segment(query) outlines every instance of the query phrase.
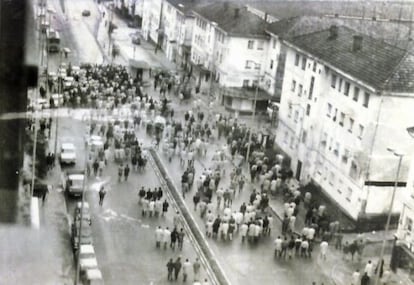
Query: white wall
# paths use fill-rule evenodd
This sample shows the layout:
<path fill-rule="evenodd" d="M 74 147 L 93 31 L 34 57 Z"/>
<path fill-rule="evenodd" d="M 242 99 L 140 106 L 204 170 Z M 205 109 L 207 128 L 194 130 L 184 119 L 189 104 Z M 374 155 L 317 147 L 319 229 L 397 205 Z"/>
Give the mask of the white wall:
<path fill-rule="evenodd" d="M 295 66 L 296 52 L 289 48 L 287 53 L 279 119 L 276 142 L 292 157 L 292 169 L 295 173 L 298 160 L 303 163 L 301 175 L 301 179 L 307 182 L 312 178 L 322 186 L 326 192 L 346 210 L 352 217 L 357 218 L 364 200 L 367 200 L 366 209 L 366 214 L 378 214 L 387 211 L 392 192 L 392 187 L 384 187 L 364 186 L 368 173 L 368 166 L 370 164 L 369 181 L 394 182 L 398 159 L 387 151 L 387 147 L 393 144 L 398 144 L 397 148 L 405 152 L 409 151 L 410 139 L 406 132 L 406 127 L 414 124 L 414 120 L 411 114 L 414 107 L 414 97 L 395 97 L 384 94 L 378 95 L 369 87 L 338 70 L 332 70 L 316 59 L 316 71 L 313 70 L 314 59 L 308 57 L 305 70 L 301 69 L 302 55 L 300 59 L 299 66 Z M 410 160 L 407 156 L 403 161 L 400 181 L 405 181 Z M 314 89 L 312 101 L 308 98 L 309 92 L 309 83 L 312 75 L 315 79 Z M 368 108 L 363 106 L 363 100 L 364 92 L 370 92 L 370 98 Z M 396 198 L 395 211 L 400 211 L 403 198 L 398 194 Z M 352 161 L 357 165 L 356 175 L 350 176 Z M 331 88 L 331 81 L 333 72 L 337 76 L 336 87 Z M 349 95 L 344 95 L 345 82 L 350 82 Z M 307 134 L 305 143 L 299 143 L 299 138 L 305 131 Z M 299 84 L 303 85 L 303 94 L 299 98 L 298 93 Z M 309 103 L 311 109 L 309 116 L 303 116 Z M 354 87 L 359 89 L 359 97 L 354 99 Z M 359 125 L 363 125 L 364 131 L 359 138 Z M 289 119 L 289 103 L 292 103 L 292 114 Z M 292 80 L 296 81 L 295 93 L 292 90 Z M 343 125 L 339 124 L 342 112 L 344 116 Z M 296 109 L 299 115 L 296 123 L 294 118 Z M 328 104 L 331 104 L 331 112 L 328 118 Z M 339 78 L 342 78 L 341 92 L 339 89 Z M 342 159 L 347 152 L 347 160 Z M 350 119 L 354 121 L 351 129 Z M 335 117 L 335 108 L 337 112 Z"/>
<path fill-rule="evenodd" d="M 217 68 L 220 73 L 220 84 L 233 87 L 243 87 L 243 80 L 249 80 L 249 85 L 252 86 L 253 80 L 256 80 L 263 75 L 263 70 L 266 63 L 266 59 L 268 47 L 268 40 L 264 38 L 256 39 L 258 38 L 250 38 L 228 37 L 224 48 L 223 46 L 223 59 Z M 253 49 L 248 49 L 248 43 L 250 39 L 254 42 Z M 246 68 L 246 61 L 252 61 L 250 70 Z M 263 43 L 263 49 L 257 49 L 259 40 Z M 260 63 L 260 69 L 256 69 L 255 63 Z"/>
<path fill-rule="evenodd" d="M 143 5 L 144 5 L 142 25 L 142 33 L 143 37 L 147 40 L 151 39 L 153 41 L 157 43 L 158 39 L 158 32 L 161 10 L 161 4 L 162 0 L 145 0 Z"/>

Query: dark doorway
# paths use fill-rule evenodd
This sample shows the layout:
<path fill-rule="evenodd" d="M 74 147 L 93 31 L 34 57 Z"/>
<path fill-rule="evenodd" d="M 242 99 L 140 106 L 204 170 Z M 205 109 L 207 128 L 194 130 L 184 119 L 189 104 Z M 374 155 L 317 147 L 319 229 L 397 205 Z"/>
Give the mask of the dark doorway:
<path fill-rule="evenodd" d="M 298 161 L 296 171 L 295 177 L 299 182 L 300 180 L 301 172 L 302 164 L 302 163 L 299 159 Z"/>

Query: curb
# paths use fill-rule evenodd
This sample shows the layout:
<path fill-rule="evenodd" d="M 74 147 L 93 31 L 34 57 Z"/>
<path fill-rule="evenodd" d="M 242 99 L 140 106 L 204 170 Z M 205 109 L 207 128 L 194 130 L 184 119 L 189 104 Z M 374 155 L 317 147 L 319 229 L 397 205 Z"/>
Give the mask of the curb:
<path fill-rule="evenodd" d="M 213 284 L 222 285 L 230 285 L 231 283 L 221 267 L 217 261 L 217 259 L 208 244 L 206 239 L 191 215 L 185 203 L 178 190 L 175 186 L 162 163 L 156 151 L 152 148 L 150 148 L 149 151 L 153 159 L 155 164 L 159 170 L 166 183 L 168 188 L 184 218 L 192 234 L 199 245 L 201 253 L 206 260 L 206 266 L 208 267 L 208 271 L 211 271 L 214 275 L 212 279 Z"/>

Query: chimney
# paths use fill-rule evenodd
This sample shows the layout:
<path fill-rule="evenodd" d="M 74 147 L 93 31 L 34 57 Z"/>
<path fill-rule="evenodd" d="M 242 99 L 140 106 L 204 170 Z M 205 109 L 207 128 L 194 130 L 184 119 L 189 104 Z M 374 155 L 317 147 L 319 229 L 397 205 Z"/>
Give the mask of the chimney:
<path fill-rule="evenodd" d="M 229 3 L 227 1 L 223 3 L 224 7 L 224 10 L 227 11 L 229 7 Z"/>
<path fill-rule="evenodd" d="M 239 16 L 240 8 L 235 8 L 234 11 L 235 14 L 234 15 L 235 18 L 238 18 Z"/>
<path fill-rule="evenodd" d="M 360 35 L 354 35 L 353 38 L 353 42 L 352 51 L 354 52 L 358 51 L 362 49 L 362 45 L 363 37 Z"/>
<path fill-rule="evenodd" d="M 331 25 L 329 30 L 330 32 L 329 39 L 336 39 L 338 35 L 338 27 L 335 25 Z"/>

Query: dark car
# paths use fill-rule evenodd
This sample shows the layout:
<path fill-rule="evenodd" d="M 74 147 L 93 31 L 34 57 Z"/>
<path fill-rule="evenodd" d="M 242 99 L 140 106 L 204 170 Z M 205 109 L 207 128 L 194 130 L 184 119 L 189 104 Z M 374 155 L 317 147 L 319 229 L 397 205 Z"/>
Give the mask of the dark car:
<path fill-rule="evenodd" d="M 83 10 L 82 12 L 82 16 L 85 16 L 86 17 L 91 15 L 91 12 L 88 10 Z"/>
<path fill-rule="evenodd" d="M 133 36 L 132 39 L 132 43 L 136 45 L 140 45 L 141 43 L 141 38 L 138 36 Z"/>

